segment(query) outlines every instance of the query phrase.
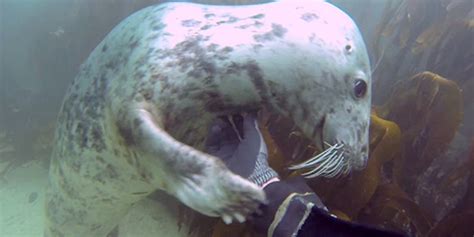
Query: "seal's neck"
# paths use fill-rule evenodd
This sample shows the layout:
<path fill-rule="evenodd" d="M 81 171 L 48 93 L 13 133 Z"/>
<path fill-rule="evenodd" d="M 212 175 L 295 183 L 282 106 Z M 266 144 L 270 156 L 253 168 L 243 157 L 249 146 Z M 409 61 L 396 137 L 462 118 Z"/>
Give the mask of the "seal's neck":
<path fill-rule="evenodd" d="M 278 110 L 274 112 L 281 112 L 286 113 L 289 111 L 282 111 L 280 104 L 286 101 L 285 95 L 287 97 L 294 86 L 295 81 L 289 81 L 290 75 L 286 72 L 277 73 L 282 70 L 265 64 L 265 66 L 258 64 L 255 60 L 250 60 L 237 66 L 234 73 L 228 73 L 223 77 L 218 80 L 217 87 L 217 92 L 220 96 L 221 108 L 223 114 L 236 113 L 244 111 L 260 109 L 258 108 L 265 107 L 271 110 Z"/>
<path fill-rule="evenodd" d="M 222 111 L 217 112 L 223 114 L 236 113 L 246 111 L 259 109 L 262 105 L 263 100 L 260 93 L 249 78 L 244 77 L 236 75 L 230 75 L 227 77 L 222 79 L 218 85 L 217 88 L 219 96 L 218 102 L 219 108 L 215 108 Z"/>

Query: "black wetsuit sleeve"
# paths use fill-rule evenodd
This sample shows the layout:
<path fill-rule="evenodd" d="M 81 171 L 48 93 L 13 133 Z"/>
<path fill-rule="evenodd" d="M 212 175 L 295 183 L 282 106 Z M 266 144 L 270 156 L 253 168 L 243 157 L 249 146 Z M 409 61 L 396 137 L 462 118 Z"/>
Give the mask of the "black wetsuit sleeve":
<path fill-rule="evenodd" d="M 296 236 L 299 237 L 373 237 L 401 237 L 408 236 L 403 234 L 386 230 L 384 230 L 371 226 L 350 222 L 339 219 L 330 215 L 326 212 L 322 210 L 314 207 L 310 214 Z"/>
<path fill-rule="evenodd" d="M 303 225 L 305 221 L 311 213 L 312 207 L 325 208 L 321 201 L 317 196 L 306 184 L 303 177 L 299 176 L 282 181 L 271 183 L 264 188 L 268 200 L 268 204 L 262 208 L 262 214 L 254 218 L 252 222 L 259 233 L 263 233 L 267 236 L 278 237 L 283 237 L 296 236 L 297 232 Z"/>
<path fill-rule="evenodd" d="M 303 177 L 299 176 L 282 181 L 272 183 L 264 188 L 268 200 L 268 204 L 262 208 L 263 213 L 252 220 L 254 226 L 256 231 L 266 236 L 277 237 L 355 237 L 361 236 L 368 237 L 372 236 L 385 237 L 401 237 L 405 235 L 397 233 L 383 230 L 368 226 L 345 221 L 339 219 L 330 215 L 318 196 L 307 185 Z"/>

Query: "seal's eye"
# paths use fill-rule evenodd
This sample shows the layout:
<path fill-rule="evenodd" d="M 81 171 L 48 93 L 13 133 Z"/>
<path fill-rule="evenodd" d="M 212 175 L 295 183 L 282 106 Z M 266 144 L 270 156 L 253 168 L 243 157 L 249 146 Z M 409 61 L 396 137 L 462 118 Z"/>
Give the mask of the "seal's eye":
<path fill-rule="evenodd" d="M 361 79 L 356 79 L 354 83 L 354 94 L 356 98 L 363 98 L 366 93 L 367 89 L 367 85 L 365 81 Z"/>

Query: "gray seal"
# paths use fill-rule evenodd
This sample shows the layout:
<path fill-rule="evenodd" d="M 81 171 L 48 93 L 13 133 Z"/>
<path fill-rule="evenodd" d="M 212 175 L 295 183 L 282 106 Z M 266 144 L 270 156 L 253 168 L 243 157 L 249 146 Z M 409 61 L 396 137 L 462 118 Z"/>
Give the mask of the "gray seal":
<path fill-rule="evenodd" d="M 162 190 L 196 211 L 205 215 L 223 218 L 228 223 L 234 220 L 242 221 L 266 199 L 263 191 L 256 185 L 228 170 L 219 159 L 203 152 L 209 126 L 216 117 L 264 108 L 291 118 L 305 134 L 326 150 L 325 154 L 295 168 L 311 168 L 309 175 L 329 176 L 363 168 L 367 160 L 371 78 L 369 62 L 365 46 L 358 29 L 349 16 L 330 4 L 320 1 L 300 0 L 241 6 L 220 6 L 185 3 L 167 3 L 146 8 L 128 17 L 115 27 L 93 51 L 83 65 L 67 91 L 59 114 L 50 169 L 46 205 L 46 236 L 106 236 L 134 204 L 156 190 Z"/>

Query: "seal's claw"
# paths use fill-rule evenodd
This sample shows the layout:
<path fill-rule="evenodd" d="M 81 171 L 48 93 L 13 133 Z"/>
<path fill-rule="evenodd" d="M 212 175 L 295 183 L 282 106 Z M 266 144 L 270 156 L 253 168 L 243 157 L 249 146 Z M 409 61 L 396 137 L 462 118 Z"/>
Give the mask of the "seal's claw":
<path fill-rule="evenodd" d="M 235 213 L 237 214 L 234 214 L 235 219 L 237 219 L 239 223 L 241 223 L 245 222 L 246 218 L 241 214 L 239 213 Z"/>
<path fill-rule="evenodd" d="M 257 211 L 261 203 L 265 202 L 266 200 L 264 193 L 258 186 L 230 172 L 225 172 L 225 176 L 219 179 L 214 179 L 221 181 L 224 186 L 222 192 L 225 193 L 227 200 L 215 200 L 213 203 L 216 207 L 224 211 L 225 215 L 222 216 L 223 220 L 228 224 L 234 219 L 241 223 L 245 221 L 246 217 Z M 231 218 L 230 222 L 226 222 L 230 218 L 225 216 L 229 213 Z M 222 201 L 222 203 L 218 202 Z"/>
<path fill-rule="evenodd" d="M 204 174 L 189 176 L 183 176 L 181 182 L 177 186 L 177 197 L 184 203 L 197 211 L 209 216 L 219 216 L 227 224 L 232 223 L 234 219 L 240 222 L 244 222 L 247 216 L 258 211 L 260 204 L 265 203 L 266 199 L 265 195 L 262 189 L 255 184 L 237 175 L 222 167 L 216 167 L 206 170 Z"/>
<path fill-rule="evenodd" d="M 222 216 L 223 223 L 224 222 L 226 224 L 230 224 L 232 223 L 232 219 L 229 215 L 225 214 Z"/>

